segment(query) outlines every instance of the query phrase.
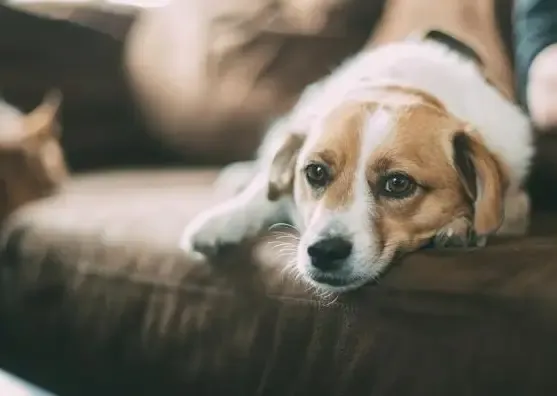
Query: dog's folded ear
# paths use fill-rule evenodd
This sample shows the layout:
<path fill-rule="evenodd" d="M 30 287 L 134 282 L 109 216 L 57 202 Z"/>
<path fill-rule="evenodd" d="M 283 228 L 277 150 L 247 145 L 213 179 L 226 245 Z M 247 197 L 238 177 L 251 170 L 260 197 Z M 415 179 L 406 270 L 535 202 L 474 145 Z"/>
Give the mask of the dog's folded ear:
<path fill-rule="evenodd" d="M 477 134 L 470 129 L 456 132 L 452 137 L 453 155 L 454 166 L 459 174 L 464 190 L 474 204 L 474 231 L 481 236 L 492 234 L 501 226 L 504 214 L 504 197 L 508 184 L 508 180 L 503 166 L 494 154 L 490 152 Z"/>
<path fill-rule="evenodd" d="M 289 133 L 280 146 L 272 161 L 269 172 L 268 199 L 274 202 L 286 193 L 291 192 L 294 179 L 295 166 L 298 154 L 305 140 L 305 135 L 293 133 Z"/>

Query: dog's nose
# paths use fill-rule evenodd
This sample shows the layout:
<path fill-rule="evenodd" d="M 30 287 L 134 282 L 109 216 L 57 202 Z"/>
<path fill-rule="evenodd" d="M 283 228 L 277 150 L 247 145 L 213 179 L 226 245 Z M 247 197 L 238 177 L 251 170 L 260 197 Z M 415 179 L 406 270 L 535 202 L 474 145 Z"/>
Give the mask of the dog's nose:
<path fill-rule="evenodd" d="M 320 240 L 307 248 L 308 255 L 310 256 L 312 265 L 317 268 L 323 271 L 332 271 L 338 269 L 342 264 L 343 260 L 347 258 L 352 253 L 352 243 L 340 237 L 334 237 Z"/>

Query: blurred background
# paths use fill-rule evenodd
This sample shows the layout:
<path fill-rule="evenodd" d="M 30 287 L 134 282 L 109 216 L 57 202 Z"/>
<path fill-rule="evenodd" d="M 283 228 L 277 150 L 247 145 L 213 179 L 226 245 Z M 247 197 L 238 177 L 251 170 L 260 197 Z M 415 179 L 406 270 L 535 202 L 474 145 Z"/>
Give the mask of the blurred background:
<path fill-rule="evenodd" d="M 17 149 L 0 138 L 0 207 L 3 211 L 0 251 L 0 368 L 61 396 L 86 395 L 346 395 L 557 395 L 555 334 L 557 330 L 557 247 L 557 133 L 557 0 L 12 0 L 0 2 L 0 96 L 0 110 L 38 128 L 32 145 L 24 138 Z M 223 164 L 251 158 L 268 123 L 291 107 L 305 86 L 330 72 L 351 54 L 432 26 L 457 32 L 481 54 L 491 81 L 526 108 L 529 104 L 528 81 L 532 81 L 538 153 L 529 186 L 536 210 L 529 237 L 493 245 L 480 252 L 450 256 L 417 253 L 375 287 L 365 288 L 356 297 L 326 302 L 285 275 L 275 251 L 263 249 L 257 259 L 242 249 L 227 255 L 222 267 L 200 267 L 186 260 L 176 248 L 181 232 L 191 216 L 213 202 L 212 184 Z M 62 94 L 58 128 L 51 116 L 56 108 L 44 96 L 54 88 Z M 36 389 L 3 390 L 0 374 L 0 396 L 40 395 Z M 60 129 L 60 151 L 51 149 Z"/>

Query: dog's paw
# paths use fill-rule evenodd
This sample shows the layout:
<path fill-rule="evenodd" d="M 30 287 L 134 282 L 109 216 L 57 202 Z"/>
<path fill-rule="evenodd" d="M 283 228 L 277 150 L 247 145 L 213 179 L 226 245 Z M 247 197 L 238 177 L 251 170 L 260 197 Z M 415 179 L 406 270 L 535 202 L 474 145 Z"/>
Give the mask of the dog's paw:
<path fill-rule="evenodd" d="M 438 231 L 433 240 L 433 246 L 438 249 L 464 249 L 477 248 L 485 246 L 487 239 L 485 236 L 479 236 L 474 232 L 472 224 L 468 219 L 462 217 L 454 220 Z"/>
<path fill-rule="evenodd" d="M 239 244 L 245 237 L 247 233 L 247 223 L 241 219 L 238 213 L 223 212 L 217 211 L 207 211 L 200 214 L 191 221 L 185 229 L 180 240 L 180 248 L 193 257 L 198 259 L 204 256 L 208 257 L 216 255 L 226 246 Z"/>

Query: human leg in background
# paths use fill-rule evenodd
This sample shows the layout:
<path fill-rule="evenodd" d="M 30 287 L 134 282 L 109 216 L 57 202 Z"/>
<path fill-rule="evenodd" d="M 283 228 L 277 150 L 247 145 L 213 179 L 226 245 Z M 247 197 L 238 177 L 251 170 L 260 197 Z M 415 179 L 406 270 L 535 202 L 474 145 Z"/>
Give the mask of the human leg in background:
<path fill-rule="evenodd" d="M 333 70 L 342 60 L 363 46 L 381 12 L 382 0 L 352 0 L 308 1 L 290 0 L 201 0 L 183 1 L 175 0 L 160 8 L 146 9 L 132 29 L 127 42 L 126 68 L 136 95 L 144 113 L 164 141 L 183 153 L 192 152 L 215 159 L 209 162 L 223 164 L 247 159 L 253 154 L 270 119 L 288 110 L 305 86 Z"/>
<path fill-rule="evenodd" d="M 557 0 L 516 0 L 514 18 L 515 52 L 518 90 L 522 103 L 528 110 L 536 127 L 543 131 L 557 130 Z"/>

